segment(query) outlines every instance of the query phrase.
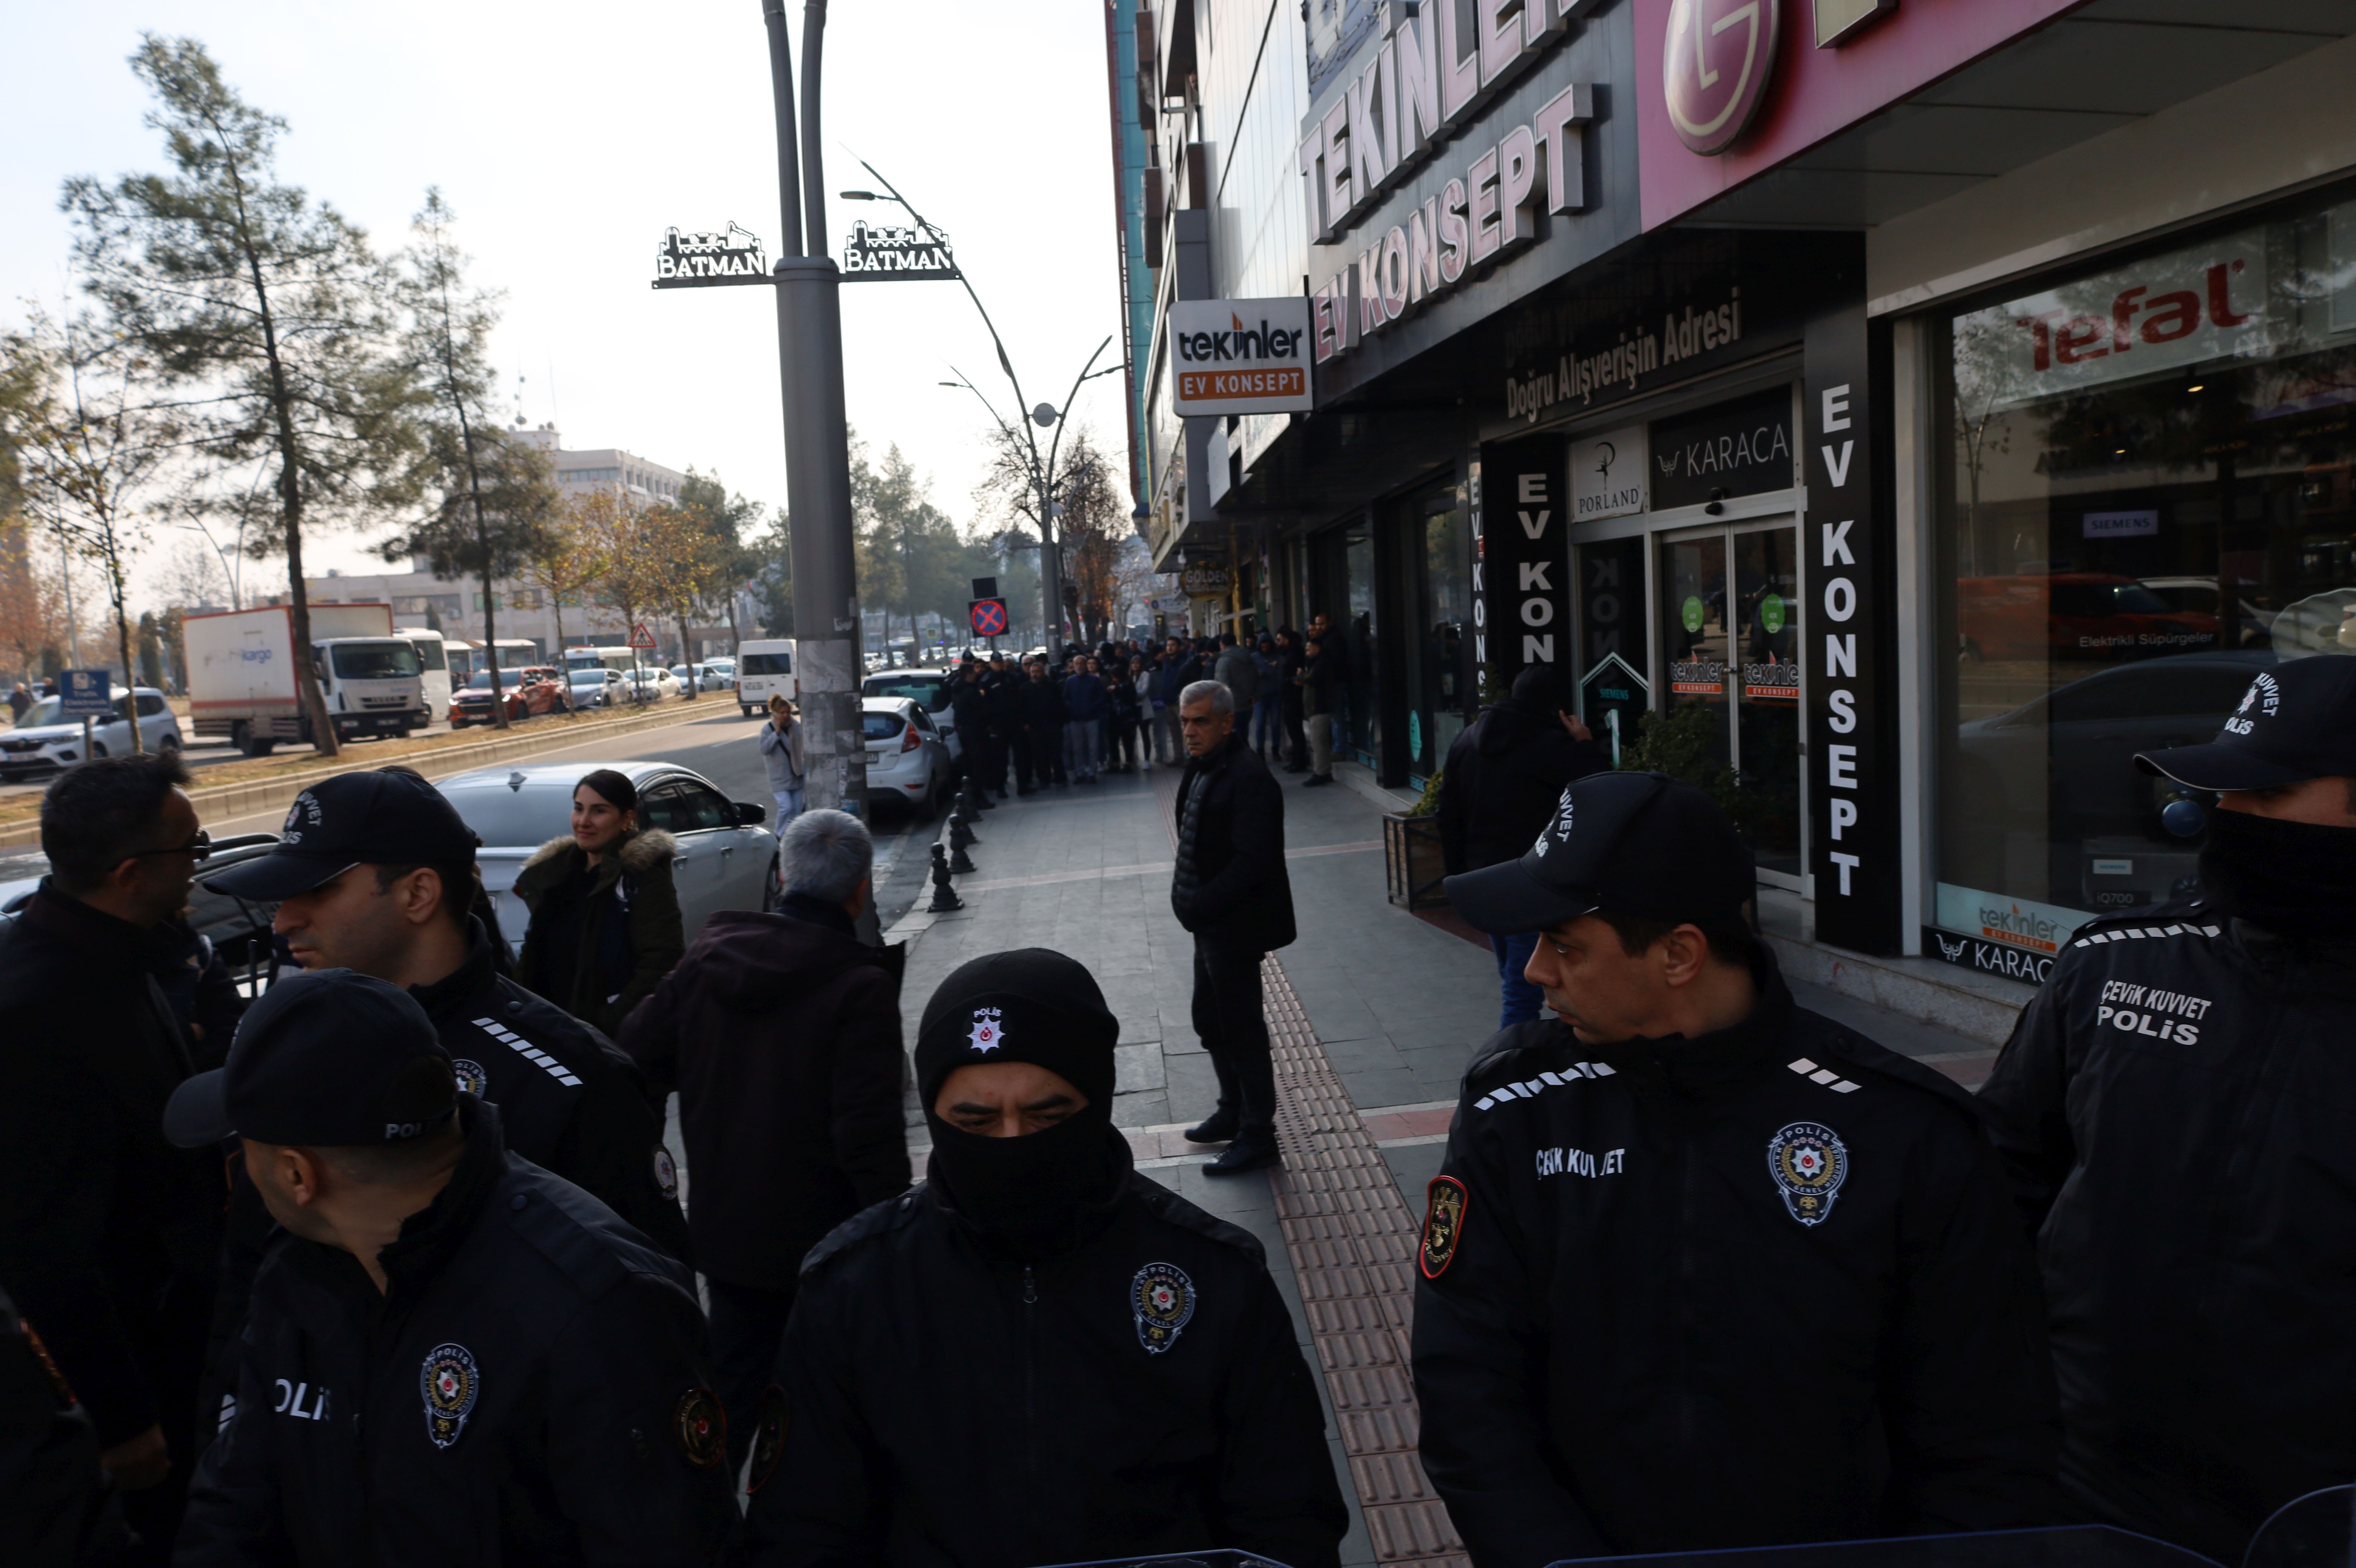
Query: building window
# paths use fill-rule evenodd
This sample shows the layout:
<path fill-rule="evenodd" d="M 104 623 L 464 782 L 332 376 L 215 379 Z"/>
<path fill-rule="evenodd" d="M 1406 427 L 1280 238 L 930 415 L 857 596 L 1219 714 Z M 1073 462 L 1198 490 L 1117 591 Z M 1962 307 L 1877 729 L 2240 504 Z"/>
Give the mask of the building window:
<path fill-rule="evenodd" d="M 2198 849 L 2213 799 L 2137 770 L 2136 752 L 2212 740 L 2262 671 L 2280 661 L 2356 650 L 2356 201 L 2344 192 L 2265 221 L 2029 287 L 1937 317 L 1929 336 L 1936 355 L 1940 672 L 1936 923 L 2022 951 L 2029 973 L 2094 914 L 2151 905 L 2197 891 Z"/>

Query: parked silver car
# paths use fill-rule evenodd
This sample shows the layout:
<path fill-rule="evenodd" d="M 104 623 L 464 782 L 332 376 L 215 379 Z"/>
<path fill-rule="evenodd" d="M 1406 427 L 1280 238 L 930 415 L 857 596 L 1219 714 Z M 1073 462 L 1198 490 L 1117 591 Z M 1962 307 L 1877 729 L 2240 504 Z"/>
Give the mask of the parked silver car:
<path fill-rule="evenodd" d="M 12 728 L 0 732 L 0 779 L 16 780 L 49 774 L 82 760 L 83 738 L 82 721 L 60 718 L 63 698 L 52 696 L 38 699 Z M 134 700 L 144 748 L 150 752 L 178 749 L 183 743 L 181 731 L 162 691 L 143 687 L 129 691 L 116 687 L 112 693 L 117 716 L 93 727 L 92 757 L 131 754 L 131 709 Z"/>
<path fill-rule="evenodd" d="M 767 910 L 776 900 L 777 847 L 762 804 L 731 802 L 712 783 L 687 768 L 658 761 L 583 762 L 487 767 L 438 781 L 436 786 L 483 841 L 477 860 L 505 938 L 519 954 L 530 914 L 512 889 L 524 862 L 547 840 L 570 834 L 573 786 L 587 773 L 608 767 L 630 778 L 638 794 L 641 826 L 669 831 L 679 842 L 673 874 L 686 940 L 692 942 L 709 915 L 722 910 Z"/>
<path fill-rule="evenodd" d="M 955 765 L 944 732 L 928 711 L 905 698 L 869 697 L 862 699 L 862 722 L 869 803 L 894 800 L 923 820 L 933 817 L 952 791 Z"/>
<path fill-rule="evenodd" d="M 700 663 L 691 666 L 672 666 L 669 672 L 683 688 L 691 684 L 697 692 L 705 693 L 729 689 L 734 684 L 734 678 L 733 666 L 723 672 L 716 664 Z"/>
<path fill-rule="evenodd" d="M 572 705 L 575 711 L 594 707 L 606 707 L 626 699 L 627 684 L 620 672 L 608 668 L 576 668 L 568 673 Z"/>

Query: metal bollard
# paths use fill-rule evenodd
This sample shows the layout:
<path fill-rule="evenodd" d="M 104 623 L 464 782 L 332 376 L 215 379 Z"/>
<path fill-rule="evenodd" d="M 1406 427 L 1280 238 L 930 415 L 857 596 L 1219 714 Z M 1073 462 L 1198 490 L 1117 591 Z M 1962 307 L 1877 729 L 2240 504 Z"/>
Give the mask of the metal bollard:
<path fill-rule="evenodd" d="M 946 847 L 937 840 L 932 847 L 931 878 L 933 896 L 926 912 L 947 912 L 963 908 L 964 904 L 950 882 L 951 869 Z"/>
<path fill-rule="evenodd" d="M 978 869 L 967 854 L 965 847 L 957 843 L 952 836 L 949 851 L 948 867 L 952 872 L 962 873 L 972 872 Z"/>

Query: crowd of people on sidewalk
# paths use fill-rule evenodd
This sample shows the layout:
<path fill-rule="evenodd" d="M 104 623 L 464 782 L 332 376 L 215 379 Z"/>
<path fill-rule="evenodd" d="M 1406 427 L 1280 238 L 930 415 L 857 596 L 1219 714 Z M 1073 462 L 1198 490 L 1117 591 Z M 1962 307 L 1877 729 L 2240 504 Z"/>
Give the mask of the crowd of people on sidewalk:
<path fill-rule="evenodd" d="M 1230 1548 L 1289 1568 L 1336 1568 L 1349 1520 L 1312 1367 L 1259 1243 L 1137 1169 L 1116 1116 L 1121 1023 L 1084 964 L 1013 944 L 950 972 L 904 1034 L 901 949 L 865 940 L 874 847 L 857 817 L 805 809 L 780 834 L 778 905 L 681 926 L 669 838 L 642 827 L 627 777 L 594 769 L 516 885 L 531 912 L 518 951 L 498 929 L 466 822 L 427 780 L 397 765 L 311 784 L 270 851 L 216 871 L 181 762 L 171 755 L 97 760 L 62 773 L 41 803 L 48 875 L 0 946 L 0 1563 L 340 1565 L 359 1562 L 1026 1568 Z M 1798 1003 L 1756 924 L 1754 860 L 1721 802 L 1693 783 L 1608 766 L 1550 671 L 1527 671 L 1452 746 L 1440 809 L 1453 908 L 1498 944 L 1505 1028 L 1472 1055 L 1412 1254 L 1419 1459 L 1475 1567 L 2103 1522 L 2233 1563 L 2276 1508 L 2356 1478 L 2347 1258 L 2356 1254 L 2356 1070 L 2342 1044 L 2356 979 L 2356 656 L 2276 665 L 2213 742 L 2143 752 L 2138 767 L 2215 801 L 2195 897 L 2091 922 L 2062 951 L 1981 1095 Z M 1226 641 L 1067 656 L 1062 670 L 968 665 L 944 690 L 972 759 L 1001 742 L 1030 781 L 1177 761 L 1170 911 L 1194 942 L 1194 1027 L 1216 1074 L 1217 1102 L 1188 1134 L 1223 1178 L 1288 1160 L 1262 978 L 1298 933 L 1257 651 Z M 186 923 L 196 880 L 270 909 L 284 971 L 249 997 Z"/>
<path fill-rule="evenodd" d="M 1333 715 L 1346 684 L 1346 665 L 1339 640 L 1321 613 L 1307 636 L 1285 627 L 1240 640 L 1236 634 L 1165 639 L 1161 645 L 1128 639 L 1100 641 L 1094 648 L 1066 643 L 1055 656 L 967 655 L 931 701 L 935 711 L 951 713 L 964 767 L 991 795 L 1024 797 L 1049 787 L 1094 784 L 1102 775 L 1183 766 L 1185 757 L 1179 708 L 1184 688 L 1200 680 L 1216 680 L 1228 690 L 1246 744 L 1268 764 L 1313 784 L 1333 783 Z"/>

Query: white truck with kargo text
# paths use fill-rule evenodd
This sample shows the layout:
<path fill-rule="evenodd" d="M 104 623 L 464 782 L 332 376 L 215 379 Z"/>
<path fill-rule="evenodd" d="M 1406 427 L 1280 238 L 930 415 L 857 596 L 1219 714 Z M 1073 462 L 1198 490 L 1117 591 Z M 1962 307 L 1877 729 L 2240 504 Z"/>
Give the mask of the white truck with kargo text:
<path fill-rule="evenodd" d="M 279 741 L 312 744 L 311 721 L 301 702 L 290 609 L 283 604 L 189 616 L 184 622 L 192 720 L 200 737 L 225 737 L 251 756 L 264 756 Z M 384 603 L 311 605 L 309 655 L 338 739 L 408 734 L 431 721 L 423 699 L 422 661 L 413 641 L 394 633 L 392 610 Z"/>

